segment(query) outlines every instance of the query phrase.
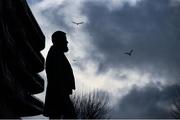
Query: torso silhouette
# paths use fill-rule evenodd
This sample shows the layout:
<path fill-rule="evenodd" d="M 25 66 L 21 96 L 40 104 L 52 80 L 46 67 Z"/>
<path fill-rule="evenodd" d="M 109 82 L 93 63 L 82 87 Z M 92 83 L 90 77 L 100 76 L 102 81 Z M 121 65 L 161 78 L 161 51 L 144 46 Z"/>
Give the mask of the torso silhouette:
<path fill-rule="evenodd" d="M 46 70 L 48 82 L 47 90 L 46 94 L 45 111 L 45 115 L 48 114 L 54 114 L 57 112 L 59 112 L 59 109 L 64 109 L 62 108 L 58 108 L 63 106 L 61 102 L 64 96 L 68 96 L 72 93 L 72 89 L 75 89 L 75 84 L 73 72 L 69 62 L 64 54 L 60 49 L 55 47 L 56 46 L 52 46 L 49 51 L 46 61 Z"/>

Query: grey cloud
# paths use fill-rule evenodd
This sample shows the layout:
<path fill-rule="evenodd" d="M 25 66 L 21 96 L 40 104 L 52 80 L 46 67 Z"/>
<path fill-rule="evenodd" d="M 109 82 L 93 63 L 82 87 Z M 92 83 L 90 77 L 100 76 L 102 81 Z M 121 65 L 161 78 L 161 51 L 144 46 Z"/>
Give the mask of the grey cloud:
<path fill-rule="evenodd" d="M 41 0 L 27 0 L 28 4 L 38 4 L 36 3 L 43 1 Z"/>
<path fill-rule="evenodd" d="M 63 2 L 62 4 L 54 6 L 48 7 L 48 8 L 41 11 L 42 15 L 50 22 L 50 24 L 60 29 L 60 30 L 64 30 L 64 31 L 69 33 L 72 32 L 72 28 L 68 26 L 65 19 L 68 16 L 65 13 L 65 9 L 66 11 L 69 5 L 71 3 L 67 1 Z M 73 11 L 68 11 L 71 12 Z M 44 24 L 46 24 L 45 22 Z M 70 23 L 71 25 L 71 22 Z"/>
<path fill-rule="evenodd" d="M 110 69 L 114 69 L 114 73 L 116 73 L 116 70 L 120 68 L 132 68 L 139 69 L 142 71 L 147 71 L 149 67 L 149 71 L 158 76 L 166 74 L 170 81 L 180 78 L 180 54 L 177 53 L 180 51 L 180 17 L 179 13 L 180 9 L 180 6 L 176 5 L 170 6 L 170 0 L 143 0 L 135 6 L 131 6 L 127 3 L 122 7 L 117 8 L 113 10 L 108 9 L 107 5 L 99 3 L 92 0 L 85 3 L 82 9 L 83 14 L 88 17 L 89 23 L 84 24 L 86 32 L 87 32 L 94 38 L 90 40 L 94 47 L 89 55 L 88 59 L 92 58 L 91 59 L 97 62 L 99 69 L 99 73 L 102 73 Z M 126 96 L 120 101 L 117 110 L 113 113 L 112 117 L 132 117 L 150 118 L 154 117 L 165 118 L 171 117 L 170 116 L 166 108 L 170 103 L 171 99 L 175 96 L 174 90 L 174 86 L 168 87 L 160 90 L 156 87 L 148 86 L 142 89 L 135 88 Z M 73 32 L 71 28 L 66 24 L 64 10 L 72 3 L 68 2 L 64 2 L 63 4 L 56 6 L 52 7 L 42 11 L 42 14 L 55 26 L 60 28 L 64 28 L 68 33 Z M 130 57 L 124 54 L 125 50 L 134 49 L 134 54 Z M 124 79 L 128 77 L 122 74 L 117 77 Z M 105 57 L 103 59 L 99 58 L 99 54 L 101 54 Z M 31 5 L 35 0 L 29 0 Z"/>
<path fill-rule="evenodd" d="M 99 73 L 103 72 L 111 68 L 115 69 L 124 68 L 134 68 L 143 70 L 147 71 L 148 69 L 157 74 L 167 73 L 167 77 L 171 75 L 176 78 L 179 77 L 180 65 L 180 54 L 176 53 L 180 50 L 180 15 L 179 17 L 180 6 L 174 7 L 170 5 L 171 0 L 143 0 L 133 7 L 127 4 L 122 7 L 117 8 L 113 10 L 108 9 L 107 5 L 103 4 L 97 4 L 94 2 L 86 2 L 82 10 L 83 14 L 87 15 L 89 21 L 86 25 L 87 32 L 94 38 L 90 40 L 95 47 L 90 55 L 99 65 Z M 130 57 L 122 53 L 130 49 L 134 49 L 134 54 Z M 102 54 L 104 57 L 100 62 L 98 58 L 99 54 Z"/>
<path fill-rule="evenodd" d="M 135 87 L 125 96 L 123 98 L 115 107 L 116 108 L 115 111 L 112 112 L 112 118 L 154 118 L 173 118 L 171 105 L 172 105 L 177 95 L 177 86 L 171 86 L 167 87 L 162 90 L 158 89 L 159 88 L 155 86 L 154 87 L 152 83 L 151 85 L 145 87 L 141 89 Z"/>

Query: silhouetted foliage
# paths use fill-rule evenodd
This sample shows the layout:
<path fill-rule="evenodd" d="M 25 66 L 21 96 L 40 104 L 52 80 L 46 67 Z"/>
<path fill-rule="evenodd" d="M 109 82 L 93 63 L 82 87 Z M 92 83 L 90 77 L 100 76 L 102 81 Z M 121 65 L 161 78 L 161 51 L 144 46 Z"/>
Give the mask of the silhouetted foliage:
<path fill-rule="evenodd" d="M 180 117 L 180 98 L 177 98 L 179 99 L 174 102 L 173 110 L 173 114 L 174 118 L 179 119 Z"/>
<path fill-rule="evenodd" d="M 104 119 L 109 117 L 110 108 L 109 103 L 109 99 L 107 94 L 96 91 L 97 92 L 93 92 L 86 94 L 75 94 L 72 96 L 71 97 L 74 104 L 75 110 L 78 118 L 83 119 Z"/>
<path fill-rule="evenodd" d="M 172 110 L 172 114 L 174 118 L 179 119 L 180 119 L 180 87 L 177 87 L 177 97 L 174 101 Z"/>

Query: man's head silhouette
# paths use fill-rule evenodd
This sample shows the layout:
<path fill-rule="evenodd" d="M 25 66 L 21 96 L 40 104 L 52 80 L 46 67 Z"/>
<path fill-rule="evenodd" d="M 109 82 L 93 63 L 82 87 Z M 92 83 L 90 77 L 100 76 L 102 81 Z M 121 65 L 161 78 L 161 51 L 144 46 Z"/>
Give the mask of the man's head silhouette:
<path fill-rule="evenodd" d="M 53 45 L 61 50 L 63 51 L 61 52 L 67 52 L 68 51 L 68 47 L 67 46 L 68 42 L 66 37 L 66 33 L 61 31 L 57 31 L 53 33 L 52 36 L 52 41 Z"/>

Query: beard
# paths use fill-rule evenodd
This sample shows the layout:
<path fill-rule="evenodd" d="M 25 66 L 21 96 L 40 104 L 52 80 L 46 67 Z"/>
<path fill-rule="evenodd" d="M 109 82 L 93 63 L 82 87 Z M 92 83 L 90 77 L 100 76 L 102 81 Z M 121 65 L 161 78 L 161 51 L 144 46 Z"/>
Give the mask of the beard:
<path fill-rule="evenodd" d="M 68 50 L 70 49 L 66 46 L 67 47 L 64 47 L 63 51 L 66 52 L 70 51 Z"/>
<path fill-rule="evenodd" d="M 68 46 L 66 45 L 60 45 L 57 44 L 53 46 L 58 50 L 62 52 L 68 52 L 69 50 Z"/>

